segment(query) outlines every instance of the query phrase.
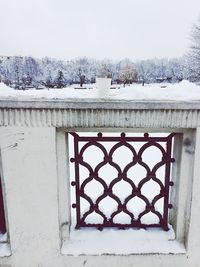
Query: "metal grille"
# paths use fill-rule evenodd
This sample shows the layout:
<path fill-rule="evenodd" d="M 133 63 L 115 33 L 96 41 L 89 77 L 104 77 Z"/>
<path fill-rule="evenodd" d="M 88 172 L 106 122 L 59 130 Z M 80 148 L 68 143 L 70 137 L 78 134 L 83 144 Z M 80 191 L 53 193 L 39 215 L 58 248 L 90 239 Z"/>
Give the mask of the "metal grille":
<path fill-rule="evenodd" d="M 4 211 L 3 198 L 2 189 L 1 180 L 1 176 L 0 178 L 0 233 L 5 233 L 6 231 L 5 215 Z"/>
<path fill-rule="evenodd" d="M 76 208 L 76 229 L 83 227 L 96 227 L 101 230 L 105 227 L 118 227 L 122 229 L 133 227 L 139 228 L 154 227 L 160 227 L 168 231 L 168 213 L 172 206 L 169 202 L 169 190 L 173 183 L 170 179 L 170 174 L 171 164 L 176 160 L 171 157 L 172 151 L 172 140 L 175 134 L 173 133 L 165 137 L 160 136 L 151 138 L 147 132 L 142 136 L 126 136 L 125 132 L 118 136 L 103 136 L 102 132 L 94 136 L 80 136 L 76 133 L 69 133 L 73 136 L 74 146 L 74 157 L 69 160 L 75 164 L 75 180 L 70 183 L 75 187 L 76 197 L 76 203 L 72 203 L 72 208 Z M 132 158 L 124 167 L 120 166 L 119 159 L 116 163 L 113 156 L 116 151 L 121 147 L 125 147 L 132 153 Z M 151 147 L 157 148 L 161 153 L 160 160 L 153 166 L 149 166 L 148 162 L 144 161 L 143 156 L 146 150 Z M 95 155 L 95 148 L 100 150 L 103 154 L 102 159 L 98 159 L 96 166 L 91 166 L 86 160 L 84 156 L 86 151 L 93 146 Z M 136 165 L 143 167 L 145 171 L 145 175 L 137 184 L 127 172 Z M 103 189 L 101 194 L 94 200 L 87 192 L 86 187 L 93 181 L 99 183 Z M 115 186 L 122 181 L 128 184 L 131 189 L 125 198 L 122 200 L 114 190 Z M 159 187 L 159 192 L 151 199 L 146 196 L 143 192 L 143 187 L 151 181 Z M 108 182 L 106 177 L 101 177 L 100 173 L 102 168 L 107 165 L 112 166 L 117 174 L 112 180 Z M 116 203 L 113 207 L 113 212 L 108 216 L 101 207 L 102 201 L 108 197 Z M 137 215 L 133 208 L 130 212 L 130 202 L 136 198 L 143 202 L 143 208 Z M 87 222 L 87 218 L 93 214 L 96 214 L 102 219 L 101 222 L 97 221 L 90 223 Z M 84 180 L 80 179 L 81 166 L 87 169 L 89 175 Z M 122 213 L 129 217 L 128 221 L 122 222 L 117 222 L 116 217 Z M 158 221 L 151 220 L 146 224 L 142 218 L 151 213 Z M 81 208 L 81 204 L 83 199 L 89 204 L 89 208 L 85 212 Z M 164 179 L 158 178 L 158 169 L 164 166 Z M 157 210 L 155 204 L 161 199 L 163 200 L 162 210 Z M 139 143 L 141 147 L 137 150 L 135 147 Z M 107 149 L 106 143 L 109 144 L 109 149 Z"/>

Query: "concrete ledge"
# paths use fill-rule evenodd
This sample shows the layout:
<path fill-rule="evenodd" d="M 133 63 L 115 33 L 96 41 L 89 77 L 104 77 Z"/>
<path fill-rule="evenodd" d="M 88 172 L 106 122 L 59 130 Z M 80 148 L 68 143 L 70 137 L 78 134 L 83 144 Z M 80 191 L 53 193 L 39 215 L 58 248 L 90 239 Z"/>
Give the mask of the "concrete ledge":
<path fill-rule="evenodd" d="M 71 99 L 65 100 L 59 99 L 55 100 L 47 99 L 22 99 L 18 100 L 13 98 L 0 99 L 0 126 L 23 126 L 44 127 L 49 126 L 69 128 L 81 127 L 90 128 L 96 127 L 113 128 L 161 128 L 173 128 L 177 129 L 182 128 L 195 128 L 200 126 L 200 101 L 179 102 L 175 101 L 132 101 L 106 100 L 106 101 L 94 99 Z"/>
<path fill-rule="evenodd" d="M 170 110 L 200 110 L 200 101 L 171 101 L 145 100 L 141 101 L 125 100 L 111 100 L 107 99 L 103 100 L 99 99 L 69 99 L 65 100 L 61 99 L 46 99 L 20 98 L 20 100 L 17 98 L 5 98 L 0 100 L 0 108 L 7 108 L 12 109 L 16 108 L 46 109 L 98 109 L 129 110 L 157 110 L 161 109 Z"/>

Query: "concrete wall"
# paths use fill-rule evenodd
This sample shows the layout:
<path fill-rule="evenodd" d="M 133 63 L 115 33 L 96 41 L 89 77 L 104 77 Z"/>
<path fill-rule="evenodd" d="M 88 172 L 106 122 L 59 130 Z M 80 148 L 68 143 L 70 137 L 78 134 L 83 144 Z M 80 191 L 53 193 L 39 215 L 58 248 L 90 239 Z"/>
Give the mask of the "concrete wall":
<path fill-rule="evenodd" d="M 189 198 L 182 198 L 182 191 L 179 192 L 177 203 L 184 201 L 183 207 L 178 214 L 174 215 L 173 220 L 180 221 L 186 216 L 187 220 L 184 219 L 184 225 L 180 223 L 181 227 L 177 226 L 179 232 L 180 242 L 185 242 L 186 253 L 169 255 L 159 254 L 133 255 L 128 255 L 124 256 L 116 255 L 103 255 L 97 256 L 87 255 L 77 256 L 61 255 L 61 248 L 63 240 L 67 239 L 69 232 L 68 223 L 70 219 L 69 208 L 70 203 L 69 194 L 69 180 L 67 167 L 65 159 L 67 159 L 66 143 L 64 130 L 68 127 L 63 118 L 60 118 L 64 127 L 59 129 L 54 125 L 47 125 L 48 121 L 43 121 L 43 125 L 35 127 L 35 123 L 26 125 L 24 116 L 19 115 L 18 120 L 24 126 L 8 126 L 4 124 L 0 128 L 0 137 L 1 163 L 7 224 L 9 237 L 9 242 L 11 249 L 11 257 L 0 257 L 0 266 L 21 267 L 77 267 L 81 266 L 90 267 L 98 267 L 102 266 L 117 267 L 147 267 L 169 267 L 170 265 L 176 267 L 200 267 L 199 257 L 200 245 L 199 229 L 200 213 L 200 181 L 199 177 L 200 169 L 200 127 L 188 132 L 189 137 L 185 132 L 185 137 L 193 141 L 190 145 L 185 145 L 181 151 L 182 155 L 180 158 L 183 163 L 182 167 L 178 171 L 182 185 L 179 185 L 183 190 L 185 194 L 189 192 Z M 151 125 L 151 117 L 149 124 L 152 130 L 157 130 Z M 6 116 L 6 110 L 4 116 L 1 120 L 5 122 Z M 43 119 L 38 116 L 37 123 Z M 189 165 L 191 166 L 191 170 L 187 170 Z M 188 165 L 188 159 L 192 164 Z M 66 188 L 63 188 L 66 180 Z M 55 120 L 60 120 L 57 116 Z M 65 154 L 66 158 L 62 159 Z M 185 170 L 183 165 L 186 164 Z M 105 127 L 102 123 L 101 127 Z"/>
<path fill-rule="evenodd" d="M 59 245 L 58 206 L 56 158 L 55 133 L 55 128 L 0 128 L 1 144 L 1 149 L 3 176 L 3 182 L 5 186 L 5 200 L 10 241 L 12 256 L 5 261 L 11 262 L 13 266 L 39 266 L 45 262 L 52 263 L 55 257 L 59 255 Z"/>

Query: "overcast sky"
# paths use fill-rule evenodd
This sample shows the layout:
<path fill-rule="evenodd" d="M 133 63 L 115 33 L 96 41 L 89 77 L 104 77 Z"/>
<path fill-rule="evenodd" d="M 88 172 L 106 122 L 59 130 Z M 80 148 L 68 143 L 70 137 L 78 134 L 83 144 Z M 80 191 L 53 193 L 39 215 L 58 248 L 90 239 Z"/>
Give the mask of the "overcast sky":
<path fill-rule="evenodd" d="M 105 58 L 120 59 L 127 57 L 134 60 L 158 57 L 176 57 L 181 56 L 186 52 L 189 45 L 189 36 L 192 24 L 195 23 L 200 15 L 200 0 L 0 0 L 0 55 L 21 55 L 41 57 L 47 56 L 56 58 L 69 59 L 76 57 L 83 56 L 101 59 Z"/>

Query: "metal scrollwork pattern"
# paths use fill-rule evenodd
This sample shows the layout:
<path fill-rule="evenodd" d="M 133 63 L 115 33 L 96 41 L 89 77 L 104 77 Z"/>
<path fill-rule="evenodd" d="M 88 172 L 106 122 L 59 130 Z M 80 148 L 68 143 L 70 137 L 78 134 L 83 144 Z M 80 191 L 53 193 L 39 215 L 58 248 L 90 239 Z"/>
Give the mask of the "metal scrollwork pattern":
<path fill-rule="evenodd" d="M 150 137 L 148 133 L 145 133 L 142 137 L 128 136 L 124 133 L 117 137 L 115 136 L 105 136 L 101 133 L 98 133 L 97 136 L 80 136 L 76 133 L 70 133 L 74 139 L 74 157 L 70 159 L 75 165 L 75 180 L 71 182 L 71 185 L 75 187 L 76 195 L 76 203 L 72 203 L 72 207 L 76 209 L 76 228 L 78 229 L 82 227 L 96 227 L 101 230 L 106 227 L 116 227 L 123 229 L 133 227 L 139 228 L 154 227 L 160 227 L 168 231 L 168 209 L 172 209 L 172 205 L 169 202 L 169 190 L 173 183 L 170 179 L 171 164 L 176 160 L 171 157 L 172 151 L 172 140 L 175 134 L 173 133 L 165 137 Z M 91 166 L 84 158 L 84 153 L 90 146 L 95 146 L 103 152 L 103 160 L 94 167 Z M 113 156 L 116 150 L 121 147 L 126 147 L 132 154 L 132 159 L 123 169 L 119 164 L 114 161 Z M 156 147 L 162 154 L 161 160 L 151 167 L 143 159 L 143 154 L 148 147 Z M 92 181 L 97 181 L 103 188 L 103 193 L 94 200 L 86 192 L 85 187 Z M 121 180 L 129 184 L 131 188 L 130 194 L 123 200 L 113 191 L 114 186 L 120 182 Z M 131 167 L 139 165 L 145 169 L 146 175 L 136 184 L 127 174 Z M 109 183 L 99 175 L 101 168 L 108 164 L 117 170 L 118 175 L 113 179 Z M 152 181 L 158 185 L 160 189 L 158 194 L 153 197 L 153 199 L 149 199 L 142 191 L 143 186 L 150 181 Z M 114 200 L 117 204 L 115 209 L 109 217 L 104 212 L 100 207 L 100 202 L 108 197 Z M 127 206 L 133 198 L 137 197 L 145 203 L 145 208 L 136 216 Z M 116 216 L 122 212 L 131 218 L 128 223 L 116 223 L 115 220 Z M 87 223 L 86 218 L 93 213 L 98 214 L 102 219 L 102 223 L 97 222 L 93 223 Z M 151 212 L 155 216 L 157 216 L 157 223 L 154 222 L 144 223 L 142 218 Z M 80 165 L 84 166 L 88 170 L 89 176 L 83 181 L 80 180 Z M 81 198 L 88 202 L 89 206 L 88 210 L 82 213 L 81 210 Z M 156 171 L 162 166 L 164 166 L 164 180 L 162 181 L 157 176 Z M 163 198 L 163 206 L 162 211 L 158 211 L 155 207 L 156 202 Z M 142 145 L 138 151 L 134 148 L 134 144 L 139 142 Z M 113 144 L 110 149 L 106 149 L 105 143 Z M 79 150 L 79 145 L 82 141 L 82 146 Z"/>

